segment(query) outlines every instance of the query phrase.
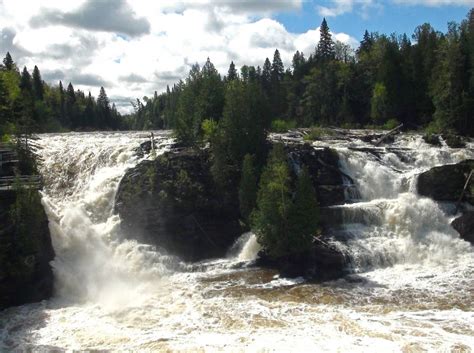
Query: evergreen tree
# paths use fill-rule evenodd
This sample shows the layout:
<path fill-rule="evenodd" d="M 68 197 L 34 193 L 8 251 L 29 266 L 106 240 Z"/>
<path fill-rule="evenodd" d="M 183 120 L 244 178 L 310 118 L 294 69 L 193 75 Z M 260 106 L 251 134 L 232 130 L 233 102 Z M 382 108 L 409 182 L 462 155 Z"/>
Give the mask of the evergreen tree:
<path fill-rule="evenodd" d="M 273 61 L 271 65 L 271 80 L 272 84 L 281 82 L 283 80 L 284 74 L 284 66 L 279 52 L 277 48 L 274 53 Z"/>
<path fill-rule="evenodd" d="M 20 88 L 23 92 L 27 92 L 31 93 L 32 91 L 32 87 L 31 76 L 28 71 L 26 67 L 26 65 L 23 70 L 21 75 Z"/>
<path fill-rule="evenodd" d="M 315 236 L 319 226 L 319 211 L 315 193 L 307 167 L 303 167 L 298 177 L 295 194 L 294 201 L 289 213 L 289 223 L 290 227 L 289 231 L 291 252 L 297 253 L 302 252 L 310 248 L 314 236 Z"/>
<path fill-rule="evenodd" d="M 8 71 L 12 71 L 16 69 L 16 66 L 9 52 L 8 51 L 4 59 L 3 60 L 3 64 L 6 70 Z"/>
<path fill-rule="evenodd" d="M 252 217 L 252 229 L 255 233 L 259 242 L 272 258 L 276 258 L 289 254 L 290 240 L 289 215 L 291 207 L 291 196 L 290 173 L 286 155 L 283 145 L 278 144 L 273 147 L 261 176 L 257 198 L 257 205 Z"/>
<path fill-rule="evenodd" d="M 324 62 L 334 59 L 335 55 L 334 47 L 334 43 L 331 35 L 325 17 L 321 23 L 320 30 L 320 39 L 317 46 L 316 51 L 316 57 L 319 61 Z"/>
<path fill-rule="evenodd" d="M 228 81 L 232 81 L 238 78 L 238 77 L 234 62 L 232 61 L 229 67 L 227 78 Z"/>
<path fill-rule="evenodd" d="M 97 99 L 97 111 L 99 118 L 99 123 L 102 128 L 113 128 L 113 123 L 111 120 L 111 113 L 110 102 L 103 86 L 102 88 L 101 86 L 99 95 Z"/>
<path fill-rule="evenodd" d="M 257 195 L 257 178 L 255 168 L 255 156 L 248 154 L 246 154 L 243 161 L 242 168 L 241 178 L 239 190 L 239 198 L 240 212 L 243 220 L 248 224 L 252 212 L 255 207 Z"/>
<path fill-rule="evenodd" d="M 44 91 L 43 82 L 41 78 L 40 72 L 37 66 L 35 65 L 32 78 L 33 80 L 33 90 L 35 98 L 35 99 L 39 100 L 43 100 L 44 96 Z"/>
<path fill-rule="evenodd" d="M 267 95 L 268 96 L 270 96 L 271 87 L 272 75 L 272 66 L 269 59 L 267 57 L 266 59 L 263 66 L 261 78 L 262 84 L 264 91 Z"/>

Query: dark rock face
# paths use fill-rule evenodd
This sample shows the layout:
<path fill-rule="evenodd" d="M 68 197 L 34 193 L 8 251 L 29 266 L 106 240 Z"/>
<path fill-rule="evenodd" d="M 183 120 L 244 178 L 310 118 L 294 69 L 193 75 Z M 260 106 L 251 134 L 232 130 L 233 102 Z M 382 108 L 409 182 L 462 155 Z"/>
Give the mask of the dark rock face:
<path fill-rule="evenodd" d="M 474 211 L 467 211 L 461 216 L 455 219 L 451 224 L 454 229 L 460 234 L 461 238 L 469 242 L 474 245 Z"/>
<path fill-rule="evenodd" d="M 454 165 L 446 165 L 432 168 L 432 169 L 419 175 L 418 180 L 417 190 L 420 195 L 432 198 L 437 201 L 457 201 L 461 195 L 468 176 L 471 170 L 474 169 L 474 160 L 467 160 Z M 473 184 L 471 180 L 471 187 L 468 187 L 464 196 L 464 200 L 473 204 L 474 198 L 472 187 Z"/>
<path fill-rule="evenodd" d="M 224 256 L 227 250 L 243 232 L 239 222 L 239 207 L 237 197 L 225 200 L 214 183 L 210 171 L 209 155 L 207 151 L 196 151 L 189 149 L 179 149 L 167 153 L 159 157 L 154 161 L 145 161 L 127 172 L 121 182 L 116 198 L 115 208 L 122 220 L 122 229 L 126 237 L 134 238 L 157 246 L 187 261 L 193 261 Z"/>
<path fill-rule="evenodd" d="M 303 166 L 307 167 L 313 183 L 319 204 L 322 207 L 327 206 L 345 204 L 345 195 L 344 191 L 346 186 L 344 184 L 343 174 L 339 168 L 339 158 L 336 152 L 328 148 L 318 149 L 314 149 L 311 145 L 305 144 L 296 144 L 287 146 L 289 157 L 294 174 L 296 174 L 297 170 Z"/>
<path fill-rule="evenodd" d="M 348 263 L 348 258 L 339 250 L 323 241 L 316 240 L 307 252 L 277 259 L 271 259 L 263 252 L 260 253 L 256 265 L 274 268 L 279 271 L 281 276 L 290 278 L 299 277 L 320 281 L 334 280 L 347 274 Z"/>
<path fill-rule="evenodd" d="M 40 200 L 39 196 L 32 198 L 33 202 L 28 207 L 30 211 L 22 214 L 22 221 L 27 222 L 26 235 L 22 235 L 22 231 L 13 223 L 12 208 L 18 202 L 17 198 L 20 197 L 16 191 L 1 191 L 0 196 L 0 310 L 11 306 L 40 301 L 51 297 L 53 289 L 53 275 L 50 263 L 54 258 L 54 251 L 52 247 L 47 218 Z"/>

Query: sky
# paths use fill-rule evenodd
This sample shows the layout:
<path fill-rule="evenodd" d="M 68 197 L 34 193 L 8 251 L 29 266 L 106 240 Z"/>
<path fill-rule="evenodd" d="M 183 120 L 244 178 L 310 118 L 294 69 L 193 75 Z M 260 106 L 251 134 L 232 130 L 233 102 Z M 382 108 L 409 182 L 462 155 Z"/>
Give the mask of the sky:
<path fill-rule="evenodd" d="M 285 66 L 289 66 L 295 50 L 303 51 L 307 57 L 312 53 L 319 39 L 319 26 L 324 16 L 327 20 L 333 37 L 356 48 L 365 30 L 389 34 L 394 32 L 412 34 L 417 25 L 428 22 L 436 29 L 445 32 L 449 21 L 461 22 L 474 4 L 473 0 L 213 0 L 0 0 L 0 57 L 9 51 L 21 70 L 25 65 L 31 71 L 37 64 L 45 81 L 56 84 L 61 79 L 65 85 L 72 81 L 75 88 L 98 95 L 101 85 L 121 112 L 131 111 L 130 101 L 164 91 L 167 86 L 185 78 L 192 64 L 203 64 L 208 56 L 223 76 L 233 60 L 237 67 L 244 65 L 262 65 L 266 57 L 272 59 L 275 48 L 279 49 Z"/>

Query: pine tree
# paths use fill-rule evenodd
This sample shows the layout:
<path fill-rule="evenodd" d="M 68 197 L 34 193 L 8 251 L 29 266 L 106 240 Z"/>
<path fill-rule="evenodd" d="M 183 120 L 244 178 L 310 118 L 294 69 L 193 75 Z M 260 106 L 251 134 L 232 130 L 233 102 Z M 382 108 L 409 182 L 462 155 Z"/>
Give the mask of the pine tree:
<path fill-rule="evenodd" d="M 273 61 L 271 67 L 271 78 L 272 84 L 276 82 L 280 82 L 283 80 L 284 74 L 284 66 L 279 52 L 277 48 L 274 53 Z"/>
<path fill-rule="evenodd" d="M 30 92 L 31 94 L 32 88 L 31 76 L 29 73 L 26 67 L 25 65 L 21 75 L 20 85 L 20 89 L 24 92 Z"/>
<path fill-rule="evenodd" d="M 99 118 L 99 123 L 102 128 L 111 128 L 112 126 L 111 117 L 110 102 L 103 86 L 102 88 L 101 86 L 99 95 L 97 99 L 97 110 Z"/>
<path fill-rule="evenodd" d="M 264 91 L 269 97 L 270 94 L 271 87 L 272 71 L 272 67 L 269 59 L 267 57 L 266 59 L 263 66 L 261 78 L 262 84 Z"/>
<path fill-rule="evenodd" d="M 9 52 L 8 51 L 4 59 L 3 60 L 3 64 L 6 70 L 8 71 L 12 71 L 16 69 L 16 66 Z"/>
<path fill-rule="evenodd" d="M 229 67 L 227 78 L 228 81 L 231 81 L 237 79 L 238 77 L 234 62 L 232 61 Z"/>
<path fill-rule="evenodd" d="M 43 100 L 44 92 L 43 82 L 41 78 L 40 72 L 37 66 L 35 65 L 32 78 L 33 82 L 33 90 L 35 98 L 35 99 L 39 100 Z"/>
<path fill-rule="evenodd" d="M 334 45 L 325 17 L 321 23 L 320 30 L 320 39 L 316 49 L 316 57 L 319 61 L 324 62 L 334 59 L 335 56 Z"/>
<path fill-rule="evenodd" d="M 255 155 L 246 154 L 243 161 L 242 168 L 241 178 L 239 190 L 239 198 L 240 212 L 243 220 L 248 224 L 250 217 L 251 213 L 255 207 L 257 195 L 257 178 L 255 168 Z"/>

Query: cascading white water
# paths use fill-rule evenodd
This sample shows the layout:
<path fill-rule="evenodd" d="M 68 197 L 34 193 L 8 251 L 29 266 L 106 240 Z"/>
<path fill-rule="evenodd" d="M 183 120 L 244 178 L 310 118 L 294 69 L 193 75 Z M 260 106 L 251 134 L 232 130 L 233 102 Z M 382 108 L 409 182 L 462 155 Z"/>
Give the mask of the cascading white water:
<path fill-rule="evenodd" d="M 419 197 L 416 193 L 416 185 L 417 175 L 435 166 L 445 164 L 453 164 L 465 159 L 474 158 L 474 152 L 471 148 L 454 150 L 447 147 L 435 148 L 426 144 L 419 135 L 408 135 L 398 139 L 387 148 L 374 148 L 369 145 L 364 146 L 368 150 L 352 150 L 346 145 L 337 148 L 341 158 L 341 168 L 354 179 L 364 201 L 340 207 L 345 219 L 344 228 L 349 229 L 354 236 L 342 247 L 351 255 L 355 269 L 359 271 L 398 264 L 446 263 L 459 261 L 463 259 L 469 262 L 473 260 L 470 244 L 460 239 L 458 233 L 449 225 L 453 217 L 446 214 L 437 203 L 427 198 Z M 363 222 L 361 218 L 357 219 L 362 214 Z"/>
<path fill-rule="evenodd" d="M 49 301 L 8 309 L 0 313 L 0 351 L 61 351 L 65 350 L 160 351 L 210 351 L 257 352 L 267 351 L 410 352 L 434 351 L 451 352 L 471 352 L 474 348 L 474 296 L 474 262 L 472 246 L 461 240 L 449 225 L 450 217 L 443 212 L 449 205 L 441 205 L 415 194 L 416 174 L 435 165 L 450 163 L 473 157 L 473 144 L 465 149 L 434 148 L 424 144 L 419 136 L 397 137 L 392 152 L 383 148 L 378 156 L 348 147 L 364 148 L 369 146 L 359 140 L 318 142 L 314 145 L 335 147 L 341 157 L 345 173 L 351 176 L 357 187 L 347 195 L 350 203 L 338 207 L 344 215 L 344 231 L 351 234 L 345 245 L 350 253 L 358 274 L 322 285 L 278 278 L 275 272 L 241 265 L 256 258 L 259 248 L 254 235 L 244 233 L 226 259 L 210 261 L 176 272 L 169 264 L 171 259 L 149 247 L 123 238 L 118 230 L 120 221 L 111 211 L 117 186 L 126 169 L 139 163 L 134 151 L 140 142 L 147 140 L 147 134 L 126 132 L 42 135 L 40 142 L 46 188 L 42 199 L 48 212 L 57 257 L 53 264 L 56 277 L 57 296 Z M 169 144 L 168 135 L 154 134 L 163 145 L 156 148 L 158 154 Z"/>
<path fill-rule="evenodd" d="M 126 169 L 135 166 L 139 161 L 135 151 L 143 141 L 149 138 L 144 134 L 121 134 L 105 133 L 85 134 L 49 134 L 40 140 L 38 153 L 42 159 L 41 172 L 45 180 L 45 189 L 43 193 L 43 202 L 50 221 L 50 228 L 56 257 L 52 264 L 56 280 L 57 295 L 68 300 L 83 300 L 104 301 L 127 300 L 135 295 L 135 289 L 145 283 L 144 279 L 157 277 L 166 270 L 161 255 L 149 247 L 121 239 L 119 229 L 119 217 L 113 214 L 114 199 L 118 184 Z M 167 134 L 157 134 L 158 154 L 163 152 L 171 142 Z"/>

